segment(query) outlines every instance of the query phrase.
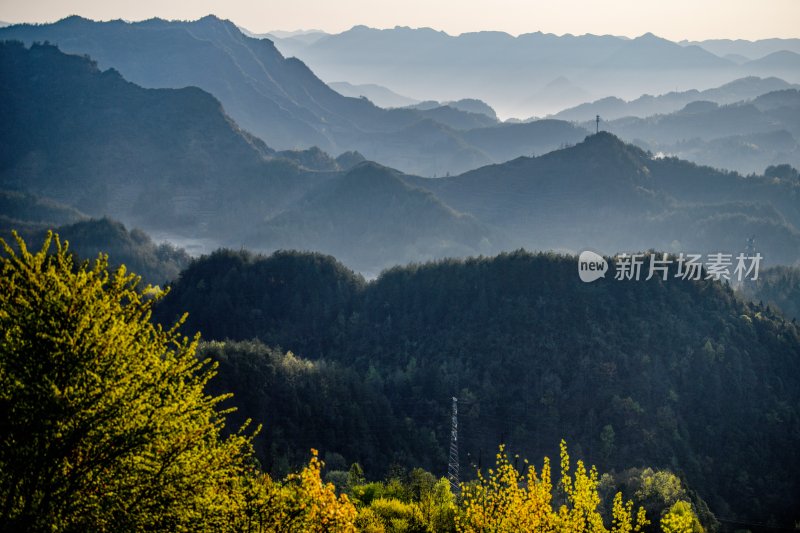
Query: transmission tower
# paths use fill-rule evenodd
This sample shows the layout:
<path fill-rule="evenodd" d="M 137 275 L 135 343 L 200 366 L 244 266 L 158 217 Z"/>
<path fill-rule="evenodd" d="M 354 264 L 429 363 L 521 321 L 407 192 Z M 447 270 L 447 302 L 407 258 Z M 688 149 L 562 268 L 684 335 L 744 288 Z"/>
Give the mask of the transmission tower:
<path fill-rule="evenodd" d="M 448 466 L 448 479 L 450 483 L 452 493 L 457 496 L 460 494 L 459 464 L 458 445 L 457 397 L 452 397 L 452 414 L 451 431 L 450 446 Z"/>

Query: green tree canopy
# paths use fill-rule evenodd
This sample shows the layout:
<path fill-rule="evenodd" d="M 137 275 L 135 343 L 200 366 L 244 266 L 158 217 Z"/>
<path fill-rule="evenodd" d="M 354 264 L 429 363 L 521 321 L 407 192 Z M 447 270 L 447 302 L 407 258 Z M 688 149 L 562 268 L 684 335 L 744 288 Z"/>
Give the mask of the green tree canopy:
<path fill-rule="evenodd" d="M 177 325 L 167 330 L 149 321 L 154 298 L 136 288 L 140 279 L 121 268 L 110 275 L 105 255 L 91 263 L 75 265 L 66 245 L 49 235 L 40 251 L 31 254 L 18 236 L 16 250 L 2 240 L 0 287 L 0 448 L 0 531 L 34 530 L 85 531 L 157 529 L 179 531 L 197 528 L 223 529 L 241 494 L 236 488 L 251 450 L 250 438 L 239 431 L 223 439 L 224 413 L 218 405 L 224 396 L 210 397 L 203 389 L 215 372 L 213 364 L 195 358 L 196 342 L 177 334 Z"/>

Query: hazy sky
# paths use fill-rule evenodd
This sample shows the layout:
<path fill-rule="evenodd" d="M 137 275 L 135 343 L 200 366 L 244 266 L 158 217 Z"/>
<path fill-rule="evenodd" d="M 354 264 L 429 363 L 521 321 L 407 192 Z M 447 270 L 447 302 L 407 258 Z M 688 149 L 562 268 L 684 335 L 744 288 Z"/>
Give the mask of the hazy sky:
<path fill-rule="evenodd" d="M 427 26 L 453 34 L 482 30 L 498 30 L 516 34 L 539 31 L 561 34 L 567 33 L 580 34 L 587 33 L 637 36 L 648 31 L 673 40 L 719 38 L 758 39 L 772 37 L 800 37 L 800 0 L 494 0 L 490 1 L 452 0 L 259 0 L 125 0 L 0 0 L 0 20 L 11 22 L 48 22 L 73 14 L 100 20 L 116 19 L 139 20 L 154 17 L 173 19 L 194 19 L 212 13 L 256 32 L 273 30 L 320 29 L 330 32 L 339 32 L 358 24 L 384 28 L 399 25 L 415 27 Z"/>

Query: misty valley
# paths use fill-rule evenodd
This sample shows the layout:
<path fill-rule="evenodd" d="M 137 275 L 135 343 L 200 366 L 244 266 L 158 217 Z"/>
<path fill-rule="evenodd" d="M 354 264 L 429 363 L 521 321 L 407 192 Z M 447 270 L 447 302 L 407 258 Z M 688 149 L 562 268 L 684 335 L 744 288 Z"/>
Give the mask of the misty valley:
<path fill-rule="evenodd" d="M 74 15 L 51 23 L 0 25 L 0 421 L 0 531 L 259 531 L 478 532 L 555 531 L 664 532 L 791 531 L 800 528 L 800 97 L 800 39 L 673 41 L 648 33 L 634 39 L 605 35 L 481 32 L 453 35 L 425 28 L 255 33 L 211 14 L 194 21 L 96 21 Z"/>

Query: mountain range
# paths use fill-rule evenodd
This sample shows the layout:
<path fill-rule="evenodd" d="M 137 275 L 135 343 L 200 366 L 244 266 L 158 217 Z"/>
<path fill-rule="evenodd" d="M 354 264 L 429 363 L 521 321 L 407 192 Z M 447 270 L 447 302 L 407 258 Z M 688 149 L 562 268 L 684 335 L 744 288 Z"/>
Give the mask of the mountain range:
<path fill-rule="evenodd" d="M 497 121 L 481 113 L 471 113 L 447 106 L 430 110 L 400 109 L 385 110 L 364 99 L 342 96 L 321 81 L 298 59 L 285 59 L 269 40 L 249 38 L 230 22 L 209 16 L 194 22 L 170 22 L 157 19 L 136 23 L 119 21 L 95 22 L 72 16 L 53 24 L 12 26 L 0 29 L 0 40 L 18 40 L 28 44 L 46 41 L 58 45 L 65 52 L 91 56 L 101 69 L 114 68 L 127 80 L 147 88 L 178 88 L 196 86 L 212 94 L 241 128 L 257 136 L 276 150 L 318 147 L 327 152 L 358 151 L 366 157 L 405 171 L 429 176 L 460 172 L 503 159 L 466 141 L 459 130 L 492 125 Z M 550 150 L 565 142 L 575 142 L 586 133 L 574 127 L 570 136 L 551 135 L 544 144 L 519 146 L 517 154 Z"/>
<path fill-rule="evenodd" d="M 579 105 L 555 114 L 553 118 L 576 120 L 576 124 L 588 129 L 599 124 L 585 117 L 600 117 L 599 127 L 654 153 L 676 156 L 701 164 L 738 171 L 745 174 L 761 173 L 768 166 L 786 163 L 796 166 L 800 165 L 800 146 L 798 142 L 798 116 L 800 101 L 797 84 L 790 84 L 778 78 L 747 77 L 739 79 L 719 87 L 700 91 L 674 92 L 658 96 L 644 95 L 629 102 L 613 97 Z"/>
<path fill-rule="evenodd" d="M 328 83 L 328 85 L 342 95 L 350 97 L 364 97 L 368 99 L 376 105 L 384 108 L 405 107 L 419 103 L 419 101 L 396 93 L 385 87 L 375 84 L 366 84 L 354 85 L 350 83 L 342 81 Z"/>
<path fill-rule="evenodd" d="M 709 101 L 695 101 L 672 113 L 653 115 L 645 118 L 629 117 L 621 118 L 604 123 L 604 128 L 651 151 L 674 155 L 700 163 L 722 168 L 736 169 L 748 173 L 760 173 L 769 165 L 785 163 L 800 167 L 800 89 L 790 88 L 763 94 L 755 98 L 724 105 Z"/>
<path fill-rule="evenodd" d="M 335 242 L 341 257 L 365 270 L 376 271 L 397 261 L 479 253 L 495 249 L 488 242 L 493 233 L 480 223 L 445 206 L 428 192 L 409 186 L 394 172 L 374 164 L 363 164 L 360 154 L 346 153 L 334 159 L 318 149 L 276 152 L 235 124 L 214 97 L 197 88 L 173 89 L 144 89 L 123 79 L 115 70 L 100 71 L 88 58 L 65 54 L 52 45 L 34 45 L 29 49 L 19 42 L 0 43 L 0 119 L 11 126 L 0 131 L 0 189 L 28 194 L 69 206 L 94 217 L 110 215 L 121 221 L 174 239 L 203 237 L 215 242 L 256 243 L 267 250 L 279 247 L 309 248 Z M 345 233 L 331 239 L 345 221 L 348 216 L 351 226 L 365 224 L 371 241 L 391 243 L 392 250 L 364 247 Z M 341 211 L 338 206 L 346 199 L 355 205 L 363 205 L 366 211 Z"/>
<path fill-rule="evenodd" d="M 223 111 L 219 101 L 201 89 L 145 89 L 126 81 L 114 70 L 100 71 L 88 58 L 64 54 L 52 45 L 35 45 L 28 49 L 19 43 L 0 43 L 0 71 L 2 75 L 0 117 L 9 126 L 0 131 L 2 150 L 0 154 L 3 187 L 28 190 L 75 207 L 88 214 L 111 214 L 128 221 L 195 229 L 208 224 L 225 232 L 227 210 L 247 215 L 253 208 L 266 215 L 309 187 L 315 176 L 288 159 L 270 157 L 275 153 L 260 140 L 239 128 Z M 235 208 L 227 202 L 237 197 Z"/>
<path fill-rule="evenodd" d="M 692 90 L 666 93 L 657 96 L 643 95 L 633 100 L 628 101 L 615 97 L 608 97 L 588 103 L 584 103 L 555 113 L 552 118 L 581 122 L 599 114 L 604 121 L 631 116 L 642 118 L 658 114 L 667 114 L 678 110 L 695 101 L 708 101 L 720 104 L 729 104 L 752 99 L 767 93 L 791 88 L 798 89 L 800 85 L 792 84 L 778 78 L 761 78 L 754 76 L 737 79 L 721 86 L 703 90 Z"/>
<path fill-rule="evenodd" d="M 93 217 L 110 216 L 164 238 L 205 238 L 213 242 L 267 251 L 283 248 L 326 251 L 370 276 L 393 264 L 455 256 L 487 254 L 515 247 L 578 250 L 588 247 L 611 253 L 623 250 L 656 248 L 668 251 L 741 252 L 747 238 L 755 234 L 768 264 L 792 264 L 800 258 L 800 214 L 797 199 L 800 183 L 793 177 L 742 176 L 670 158 L 659 158 L 604 132 L 547 154 L 519 158 L 456 175 L 430 179 L 398 172 L 349 152 L 335 159 L 318 149 L 277 152 L 238 127 L 215 98 L 199 89 L 144 89 L 125 80 L 114 70 L 101 71 L 88 58 L 62 53 L 53 45 L 0 44 L 0 117 L 13 127 L 0 132 L 0 189 L 18 191 L 65 204 Z M 558 128 L 575 128 L 564 121 L 540 121 L 464 131 L 471 144 L 502 152 L 508 135 L 534 146 Z M 760 96 L 757 109 L 786 114 L 785 104 L 796 99 L 791 92 Z"/>
<path fill-rule="evenodd" d="M 472 214 L 488 224 L 502 228 L 512 242 L 530 249 L 563 249 L 575 251 L 591 248 L 613 253 L 619 251 L 654 248 L 669 251 L 721 249 L 732 253 L 742 250 L 747 236 L 756 233 L 764 254 L 777 263 L 792 264 L 800 257 L 800 213 L 794 203 L 800 190 L 800 181 L 793 179 L 784 180 L 758 176 L 745 177 L 676 159 L 656 157 L 604 131 L 577 145 L 536 157 L 522 157 L 501 165 L 488 166 L 454 177 L 432 180 L 413 179 L 413 183 L 426 187 L 454 209 Z"/>
<path fill-rule="evenodd" d="M 756 59 L 778 51 L 786 50 L 800 53 L 800 39 L 776 38 L 768 38 L 751 41 L 743 39 L 710 39 L 699 41 L 680 40 L 676 43 L 682 46 L 697 46 L 720 57 L 737 56 L 746 61 Z M 274 41 L 281 49 L 290 47 L 293 41 L 307 45 L 332 34 L 319 30 L 308 30 L 286 31 L 276 30 L 260 34 L 256 34 L 240 27 L 243 32 L 251 37 L 268 38 Z"/>
<path fill-rule="evenodd" d="M 489 103 L 504 117 L 524 117 L 550 114 L 593 98 L 613 96 L 630 100 L 644 94 L 661 94 L 681 88 L 685 90 L 716 86 L 749 75 L 782 77 L 791 83 L 800 82 L 792 40 L 780 41 L 788 47 L 777 50 L 771 45 L 757 42 L 751 50 L 761 49 L 765 53 L 737 61 L 716 55 L 703 47 L 703 43 L 676 43 L 648 33 L 634 39 L 604 35 L 558 36 L 539 32 L 512 36 L 506 33 L 485 31 L 454 36 L 427 28 L 396 27 L 384 30 L 358 26 L 344 32 L 315 38 L 310 42 L 291 39 L 275 39 L 276 46 L 286 55 L 300 58 L 324 80 L 379 84 L 415 99 L 456 100 L 465 97 L 479 98 Z M 760 59 L 776 51 L 777 56 Z M 386 56 L 394 58 L 391 64 L 385 61 Z"/>
<path fill-rule="evenodd" d="M 691 46 L 699 46 L 718 56 L 723 57 L 730 55 L 735 55 L 747 60 L 752 60 L 760 58 L 779 51 L 788 51 L 800 53 L 800 39 L 786 39 L 771 38 L 752 41 L 741 39 L 712 39 L 700 41 L 680 41 L 679 44 Z"/>
<path fill-rule="evenodd" d="M 668 93 L 655 97 L 643 95 L 627 103 L 616 96 L 566 110 L 546 120 L 500 123 L 494 108 L 474 97 L 435 101 L 427 99 L 404 108 L 381 109 L 367 99 L 345 97 L 324 84 L 300 60 L 284 58 L 269 40 L 248 37 L 231 23 L 210 16 L 194 22 L 169 22 L 156 19 L 134 24 L 118 21 L 99 23 L 76 17 L 45 25 L 17 25 L 0 29 L 0 39 L 59 42 L 66 51 L 91 56 L 101 68 L 114 68 L 126 79 L 144 87 L 179 88 L 194 85 L 212 94 L 238 126 L 290 160 L 293 153 L 305 153 L 303 164 L 310 164 L 310 147 L 328 153 L 353 152 L 406 173 L 431 177 L 453 175 L 493 163 L 546 152 L 582 140 L 595 125 L 588 120 L 599 114 L 608 130 L 653 152 L 677 155 L 701 163 L 748 173 L 763 171 L 766 166 L 783 163 L 797 164 L 797 140 L 789 116 L 764 125 L 773 118 L 765 115 L 752 124 L 740 123 L 736 134 L 705 131 L 699 116 L 693 122 L 680 113 L 687 105 L 706 100 L 722 104 L 747 101 L 767 92 L 797 87 L 778 78 L 745 77 L 712 89 Z M 617 57 L 639 54 L 665 66 L 686 60 L 709 73 L 718 58 L 696 47 L 681 47 L 648 35 L 621 46 L 616 37 L 597 38 L 593 59 L 572 57 L 587 44 L 586 37 L 567 39 L 535 34 L 514 39 L 508 36 L 475 34 L 472 39 L 407 29 L 378 33 L 363 27 L 348 39 L 398 42 L 403 38 L 425 37 L 433 47 L 432 61 L 441 55 L 455 62 L 449 68 L 457 68 L 460 50 L 473 40 L 489 48 L 503 41 L 515 51 L 523 42 L 538 49 L 546 44 L 562 51 L 555 56 L 582 62 L 609 74 L 621 66 Z M 524 98 L 540 102 L 570 94 L 584 100 L 588 93 L 562 73 L 538 89 L 534 89 Z M 535 62 L 545 58 L 532 54 L 524 72 L 542 72 Z M 318 37 L 306 42 L 323 43 L 338 36 Z M 347 84 L 349 94 L 365 92 Z M 514 87 L 532 87 L 522 82 L 505 84 Z M 483 80 L 499 80 L 497 71 Z M 626 120 L 629 115 L 638 116 L 640 121 Z M 480 71 L 479 61 L 469 75 Z M 352 57 L 354 61 L 363 56 L 363 50 Z M 680 117 L 661 117 L 676 112 Z"/>
<path fill-rule="evenodd" d="M 465 482 L 490 463 L 499 443 L 525 458 L 556 457 L 559 440 L 568 440 L 571 455 L 610 473 L 597 480 L 602 498 L 646 471 L 692 501 L 710 532 L 717 525 L 706 504 L 727 524 L 749 522 L 782 529 L 797 522 L 800 491 L 800 203 L 800 92 L 796 78 L 741 76 L 797 68 L 796 41 L 730 42 L 674 43 L 655 37 L 511 35 L 488 32 L 452 36 L 426 29 L 357 27 L 336 36 L 316 31 L 254 35 L 212 15 L 197 21 L 92 22 L 75 16 L 46 25 L 14 25 L 0 31 L 0 235 L 8 242 L 13 229 L 35 244 L 54 229 L 80 262 L 108 252 L 112 269 L 121 265 L 168 289 L 145 318 L 168 327 L 188 312 L 176 332 L 203 336 L 197 354 L 219 368 L 205 392 L 226 395 L 219 407 L 237 407 L 220 431 L 234 431 L 250 418 L 265 429 L 252 441 L 261 468 L 281 477 L 307 461 L 307 449 L 316 449 L 327 465 L 319 474 L 352 494 L 355 486 L 397 496 L 417 490 L 404 469 L 420 467 L 442 476 L 448 464 L 452 398 L 458 398 L 460 464 Z M 617 280 L 622 251 L 661 259 L 662 254 L 732 254 L 759 252 L 763 260 L 757 280 L 680 279 L 674 261 L 665 278 Z M 692 90 L 598 100 L 538 120 L 500 122 L 491 96 L 496 89 L 519 109 L 555 108 L 565 101 L 587 100 L 604 85 L 634 91 L 670 80 L 678 85 L 691 78 Z M 322 70 L 340 67 L 346 83 L 330 88 L 299 59 L 283 57 L 281 46 L 318 55 Z M 582 249 L 601 253 L 609 273 L 587 284 L 576 272 Z M 367 68 L 388 85 L 363 85 L 358 69 Z M 388 92 L 404 75 L 409 98 Z M 379 108 L 377 94 L 400 105 Z M 703 91 L 708 80 L 735 80 Z M 441 93 L 426 93 L 428 83 L 441 83 Z"/>

